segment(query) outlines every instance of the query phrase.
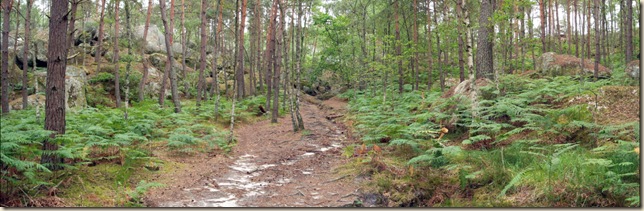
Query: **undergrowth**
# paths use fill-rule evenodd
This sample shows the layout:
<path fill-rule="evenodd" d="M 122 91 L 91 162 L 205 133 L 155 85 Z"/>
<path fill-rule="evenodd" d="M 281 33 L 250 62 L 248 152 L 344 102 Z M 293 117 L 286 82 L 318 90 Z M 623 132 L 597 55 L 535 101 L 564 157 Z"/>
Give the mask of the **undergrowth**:
<path fill-rule="evenodd" d="M 0 196 L 0 204 L 11 206 L 30 206 L 30 200 L 52 194 L 70 198 L 72 206 L 141 206 L 141 198 L 149 188 L 161 186 L 163 184 L 145 182 L 145 174 L 154 174 L 153 170 L 141 172 L 142 167 L 158 167 L 166 163 L 156 156 L 155 151 L 169 151 L 175 156 L 188 156 L 198 153 L 228 153 L 234 144 L 226 141 L 229 131 L 222 127 L 229 125 L 231 103 L 222 98 L 219 119 L 215 121 L 213 102 L 205 102 L 199 110 L 193 101 L 183 101 L 183 113 L 174 113 L 171 104 L 162 108 L 155 101 L 135 102 L 128 110 L 128 120 L 124 119 L 124 110 L 99 106 L 99 108 L 90 107 L 77 111 L 69 111 L 66 116 L 66 134 L 56 136 L 55 141 L 61 145 L 57 151 L 51 152 L 65 159 L 62 171 L 51 171 L 40 163 L 42 143 L 52 133 L 44 129 L 44 118 L 36 119 L 34 109 L 15 111 L 1 117 L 1 138 L 2 144 L 0 148 L 2 194 Z M 263 102 L 263 97 L 254 97 L 238 102 L 235 121 L 255 121 L 258 117 L 255 112 L 256 106 Z M 87 204 L 87 196 L 84 200 L 78 194 L 87 195 L 90 191 L 96 202 Z M 87 176 L 79 176 L 98 170 L 101 175 Z M 90 188 L 86 186 L 95 186 L 102 191 Z M 113 197 L 112 201 L 99 199 Z M 100 167 L 105 165 L 112 166 L 108 168 Z M 98 195 L 104 194 L 108 197 Z"/>
<path fill-rule="evenodd" d="M 474 118 L 470 99 L 459 94 L 444 99 L 439 92 L 409 91 L 399 95 L 394 87 L 388 88 L 387 101 L 383 102 L 382 93 L 350 90 L 340 97 L 350 98 L 348 119 L 354 122 L 354 131 L 366 146 L 367 154 L 359 144 L 346 147 L 344 155 L 356 157 L 354 164 L 358 165 L 359 172 L 372 177 L 371 186 L 388 201 L 379 206 L 517 207 L 592 207 L 597 206 L 640 207 L 640 198 L 639 119 L 631 119 L 619 124 L 600 124 L 597 120 L 597 112 L 604 112 L 589 104 L 571 104 L 573 98 L 580 96 L 598 96 L 600 87 L 623 84 L 623 77 L 593 82 L 585 81 L 572 77 L 561 77 L 532 79 L 516 75 L 500 76 L 498 87 L 493 84 L 480 88 L 479 103 Z M 382 149 L 382 155 L 374 155 L 375 145 Z M 445 134 L 440 134 L 442 129 L 447 129 Z"/>

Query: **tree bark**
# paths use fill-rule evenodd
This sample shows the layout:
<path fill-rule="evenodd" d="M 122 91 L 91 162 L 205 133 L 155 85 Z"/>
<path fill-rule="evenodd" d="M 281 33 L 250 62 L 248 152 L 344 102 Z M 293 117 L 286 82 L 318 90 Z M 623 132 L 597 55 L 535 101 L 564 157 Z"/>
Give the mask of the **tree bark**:
<path fill-rule="evenodd" d="M 594 3 L 595 30 L 595 57 L 594 70 L 594 74 L 595 82 L 598 78 L 599 65 L 601 56 L 600 39 L 600 1 L 598 0 L 594 0 L 595 4 Z"/>
<path fill-rule="evenodd" d="M 169 72 L 169 75 L 171 83 L 171 87 L 172 99 L 174 104 L 175 110 L 174 108 L 175 113 L 181 113 L 181 107 L 178 95 L 177 84 L 177 80 L 175 72 L 173 67 L 173 53 L 171 47 L 170 37 L 172 37 L 172 29 L 168 26 L 168 22 L 166 18 L 165 5 L 165 0 L 160 0 L 160 4 L 162 20 L 165 30 L 165 35 L 166 33 L 165 39 L 166 49 L 168 53 L 167 55 L 166 72 Z M 164 95 L 164 87 L 162 87 L 162 91 Z M 164 99 L 164 96 L 160 96 L 161 99 Z"/>
<path fill-rule="evenodd" d="M 200 21 L 201 19 L 200 34 L 201 38 L 200 43 L 200 63 L 198 80 L 197 87 L 196 106 L 200 108 L 200 104 L 202 96 L 200 93 L 204 90 L 204 78 L 203 73 L 206 67 L 206 47 L 207 43 L 206 24 L 206 14 L 207 2 L 206 0 L 202 0 L 201 3 Z"/>
<path fill-rule="evenodd" d="M 73 0 L 69 3 L 71 3 L 71 9 L 69 15 L 69 20 L 68 27 L 69 27 L 68 31 L 68 35 L 67 42 L 70 47 L 68 48 L 72 50 L 72 46 L 74 46 L 73 37 L 74 37 L 75 29 L 76 16 L 78 5 L 81 1 L 82 0 Z"/>
<path fill-rule="evenodd" d="M 477 78 L 483 78 L 494 79 L 493 56 L 493 38 L 492 40 L 494 25 L 490 20 L 494 10 L 493 5 L 495 0 L 482 0 L 481 3 L 481 10 L 479 18 L 478 41 L 478 49 L 476 55 L 476 74 Z"/>
<path fill-rule="evenodd" d="M 279 85 L 280 79 L 281 59 L 282 61 L 281 55 L 280 48 L 282 44 L 281 42 L 284 28 L 282 22 L 276 25 L 278 28 L 273 32 L 274 34 L 272 41 L 275 46 L 271 49 L 274 53 L 273 64 L 273 69 L 274 69 L 272 85 L 273 92 L 273 105 L 271 114 L 272 116 L 271 123 L 277 123 L 277 119 L 279 115 Z M 280 16 L 284 15 L 283 9 L 283 5 L 280 0 L 276 0 L 280 6 Z"/>
<path fill-rule="evenodd" d="M 59 165 L 63 162 L 63 158 L 54 152 L 60 147 L 53 139 L 58 135 L 65 134 L 65 129 L 66 125 L 65 118 L 65 76 L 67 59 L 67 52 L 68 46 L 66 42 L 68 25 L 68 1 L 52 1 L 50 9 L 49 34 L 47 73 L 45 112 L 45 130 L 54 131 L 49 139 L 43 140 L 43 153 L 41 157 L 41 164 L 52 170 L 59 170 L 63 167 Z"/>
<path fill-rule="evenodd" d="M 114 69 L 114 75 L 115 77 L 114 82 L 115 88 L 116 108 L 120 108 L 121 99 L 120 92 L 120 83 L 119 85 L 120 78 L 119 71 L 120 67 L 119 62 L 119 44 L 118 40 L 119 34 L 119 4 L 120 4 L 119 0 L 117 0 L 115 4 L 115 13 L 114 15 L 115 21 L 114 42 L 113 40 L 114 50 L 114 55 L 113 59 Z"/>
<path fill-rule="evenodd" d="M 277 10 L 277 6 L 278 0 L 273 0 L 273 4 L 271 9 L 271 13 L 269 21 L 269 25 L 267 27 L 267 41 L 264 60 L 266 73 L 265 77 L 267 89 L 266 106 L 265 106 L 267 110 L 271 110 L 271 104 L 270 104 L 272 93 L 272 87 L 273 89 L 272 80 L 272 64 L 274 60 L 272 58 L 274 54 L 275 50 L 275 41 L 274 32 Z"/>
<path fill-rule="evenodd" d="M 187 99 L 190 95 L 188 88 L 189 87 L 186 75 L 186 53 L 187 55 L 186 43 L 187 41 L 185 23 L 185 0 L 182 0 L 181 5 L 182 14 L 181 12 L 180 31 L 181 35 L 182 57 L 182 79 L 184 87 L 184 95 L 185 95 Z M 199 88 L 197 91 L 197 95 L 199 95 Z M 204 48 L 203 44 L 201 47 Z"/>
<path fill-rule="evenodd" d="M 99 72 L 101 70 L 100 68 L 102 52 L 102 46 L 104 35 L 104 21 L 105 5 L 105 1 L 107 0 L 101 0 L 101 11 L 99 21 L 98 43 L 97 46 L 95 53 L 95 62 L 97 66 L 97 70 L 95 71 Z"/>
<path fill-rule="evenodd" d="M 419 80 L 418 59 L 418 53 L 416 48 L 418 44 L 418 22 L 417 24 L 418 16 L 417 18 L 418 10 L 418 4 L 417 0 L 413 0 L 413 19 L 414 17 L 413 24 L 413 52 L 412 65 L 412 69 L 414 72 L 414 80 L 415 78 L 414 90 L 418 90 L 419 86 Z"/>
<path fill-rule="evenodd" d="M 458 49 L 458 54 L 459 76 L 459 82 L 463 82 L 465 79 L 464 54 L 463 53 L 464 43 L 462 35 L 463 29 L 464 31 L 463 26 L 461 23 L 457 22 L 457 26 L 458 30 L 457 29 Z M 462 2 L 459 0 L 455 2 L 457 3 L 456 4 L 458 19 L 463 19 L 463 11 L 462 6 L 463 8 Z"/>
<path fill-rule="evenodd" d="M 432 84 L 432 68 L 433 70 L 432 63 L 432 59 L 433 61 L 432 54 L 432 45 L 431 20 L 431 12 L 429 7 L 431 2 L 431 0 L 427 0 L 427 7 L 428 7 L 426 12 L 427 26 L 427 30 L 428 48 L 427 52 L 428 68 L 428 79 L 427 88 L 428 92 L 431 88 Z"/>
<path fill-rule="evenodd" d="M 624 23 L 625 27 L 625 48 L 625 56 L 626 64 L 632 60 L 633 60 L 633 26 L 632 22 L 633 16 L 633 12 L 632 1 L 630 0 L 625 0 L 626 12 L 625 16 L 626 16 Z"/>
<path fill-rule="evenodd" d="M 237 47 L 238 47 L 237 63 L 238 63 L 236 72 L 237 86 L 237 98 L 240 99 L 245 97 L 245 93 L 244 70 L 244 31 L 246 18 L 246 14 L 247 0 L 242 0 L 241 11 L 241 20 L 239 30 L 239 34 Z"/>
<path fill-rule="evenodd" d="M 545 30 L 546 24 L 545 9 L 544 0 L 539 0 L 540 21 L 541 34 L 542 52 L 540 53 L 545 53 L 546 51 L 546 34 Z"/>
<path fill-rule="evenodd" d="M 31 21 L 30 19 L 31 11 L 34 0 L 27 0 L 27 8 L 25 19 L 25 30 L 23 46 L 23 57 L 26 61 L 23 63 L 22 80 L 22 108 L 25 109 L 28 107 L 28 93 L 27 89 L 28 85 L 28 67 L 27 62 L 29 53 L 30 31 L 30 25 Z M 35 63 L 32 65 L 35 66 Z"/>
<path fill-rule="evenodd" d="M 126 35 L 128 40 L 127 45 L 127 54 L 129 58 L 128 58 L 126 66 L 125 79 L 125 89 L 124 102 L 125 106 L 124 113 L 124 119 L 126 120 L 128 119 L 129 99 L 129 90 L 130 80 L 129 78 L 131 70 L 131 64 L 133 59 L 132 48 L 132 41 L 133 43 L 131 24 L 130 19 L 131 21 L 131 12 L 130 1 L 124 1 L 125 6 L 126 18 Z"/>
<path fill-rule="evenodd" d="M 146 56 L 145 58 L 145 47 L 141 47 L 141 53 L 143 60 L 142 62 L 143 66 L 143 75 L 139 85 L 139 87 L 138 99 L 141 103 L 144 99 L 145 91 L 145 85 L 149 74 L 148 67 L 148 61 Z M 147 38 L 150 21 L 150 19 L 152 8 L 152 0 L 148 0 L 148 6 L 147 10 L 146 21 L 144 27 L 143 43 L 146 44 L 147 42 Z"/>
<path fill-rule="evenodd" d="M 9 75 L 8 72 L 9 64 L 8 53 L 10 22 L 10 14 L 13 2 L 12 0 L 8 1 L 6 0 L 1 2 L 3 17 L 2 43 L 1 47 L 2 67 L 2 80 L 1 84 L 2 90 L 2 94 L 1 105 L 3 114 L 9 114 L 9 94 L 8 79 Z"/>
<path fill-rule="evenodd" d="M 394 44 L 396 51 L 396 59 L 398 62 L 398 76 L 399 74 L 398 87 L 399 92 L 401 95 L 403 91 L 404 75 L 402 67 L 401 49 L 400 36 L 399 21 L 398 12 L 399 8 L 398 4 L 398 0 L 394 0 L 394 5 L 393 9 L 394 11 L 395 33 L 395 46 Z"/>

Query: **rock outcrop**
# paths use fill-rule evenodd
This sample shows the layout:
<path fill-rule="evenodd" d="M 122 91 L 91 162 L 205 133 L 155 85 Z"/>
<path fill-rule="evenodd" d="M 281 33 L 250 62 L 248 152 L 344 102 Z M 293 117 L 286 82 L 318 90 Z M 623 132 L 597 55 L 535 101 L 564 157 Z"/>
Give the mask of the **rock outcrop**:
<path fill-rule="evenodd" d="M 553 52 L 548 52 L 543 54 L 537 59 L 536 64 L 537 69 L 542 75 L 551 76 L 562 76 L 566 75 L 573 76 L 578 74 L 582 75 L 591 76 L 594 74 L 594 65 L 593 60 L 589 59 L 585 59 L 582 66 L 581 59 L 574 56 L 561 54 L 557 54 Z M 601 77 L 609 77 L 613 71 L 605 67 L 600 64 L 599 66 L 598 75 Z"/>

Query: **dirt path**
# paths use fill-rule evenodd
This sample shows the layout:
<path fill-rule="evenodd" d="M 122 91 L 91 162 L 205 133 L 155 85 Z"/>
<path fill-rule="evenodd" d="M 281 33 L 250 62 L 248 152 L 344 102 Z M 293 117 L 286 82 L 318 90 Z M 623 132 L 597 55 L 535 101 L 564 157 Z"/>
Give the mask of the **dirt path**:
<path fill-rule="evenodd" d="M 286 116 L 278 120 L 278 124 L 272 124 L 267 120 L 248 125 L 243 125 L 235 131 L 239 142 L 234 148 L 229 157 L 221 156 L 202 158 L 192 162 L 185 160 L 186 164 L 191 166 L 187 170 L 169 175 L 172 179 L 163 181 L 167 186 L 163 188 L 152 190 L 145 200 L 146 205 L 161 207 L 327 207 L 336 207 L 351 204 L 357 195 L 357 184 L 354 180 L 337 173 L 336 168 L 348 160 L 341 156 L 342 148 L 349 143 L 344 126 L 326 118 L 344 112 L 345 103 L 334 98 L 317 105 L 306 101 L 302 101 L 301 110 L 302 116 L 305 123 L 306 131 L 301 133 L 293 133 L 290 116 Z"/>

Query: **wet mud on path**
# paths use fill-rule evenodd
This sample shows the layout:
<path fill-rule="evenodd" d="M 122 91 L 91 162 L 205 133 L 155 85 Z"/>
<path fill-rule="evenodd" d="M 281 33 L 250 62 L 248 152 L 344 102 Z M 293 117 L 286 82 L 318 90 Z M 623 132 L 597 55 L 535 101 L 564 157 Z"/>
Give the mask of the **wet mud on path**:
<path fill-rule="evenodd" d="M 306 128 L 305 132 L 293 133 L 290 115 L 286 115 L 278 120 L 278 124 L 272 124 L 267 120 L 241 126 L 234 131 L 238 142 L 229 155 L 205 156 L 191 160 L 187 157 L 185 163 L 189 168 L 184 171 L 162 176 L 172 178 L 165 180 L 166 187 L 152 190 L 145 198 L 145 205 L 157 207 L 338 207 L 352 203 L 358 193 L 358 184 L 352 179 L 338 173 L 336 168 L 348 160 L 341 156 L 343 147 L 349 144 L 345 126 L 325 117 L 343 114 L 346 103 L 334 98 L 323 102 L 302 100 L 300 109 Z"/>

